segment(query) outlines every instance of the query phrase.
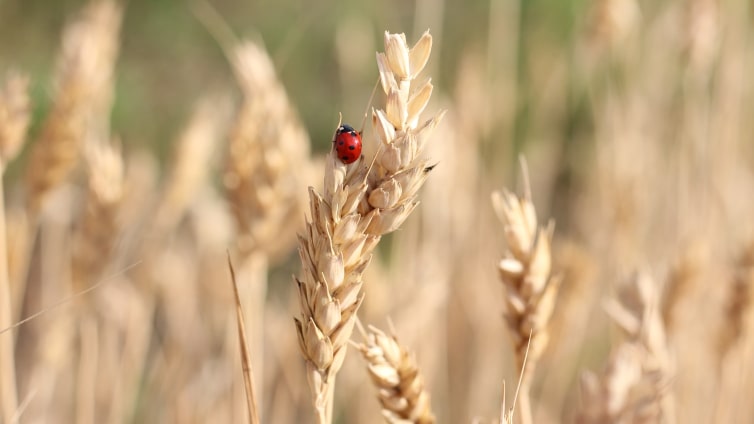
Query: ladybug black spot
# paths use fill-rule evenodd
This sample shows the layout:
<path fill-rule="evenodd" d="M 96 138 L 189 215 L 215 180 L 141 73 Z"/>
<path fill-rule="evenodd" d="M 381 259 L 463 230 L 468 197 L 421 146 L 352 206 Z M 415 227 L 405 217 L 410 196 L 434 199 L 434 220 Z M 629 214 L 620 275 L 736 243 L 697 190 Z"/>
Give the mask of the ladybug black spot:
<path fill-rule="evenodd" d="M 347 148 L 350 150 L 355 150 L 355 146 L 353 145 L 351 145 Z"/>
<path fill-rule="evenodd" d="M 349 157 L 345 155 L 340 158 L 344 161 L 346 161 L 350 158 Z"/>

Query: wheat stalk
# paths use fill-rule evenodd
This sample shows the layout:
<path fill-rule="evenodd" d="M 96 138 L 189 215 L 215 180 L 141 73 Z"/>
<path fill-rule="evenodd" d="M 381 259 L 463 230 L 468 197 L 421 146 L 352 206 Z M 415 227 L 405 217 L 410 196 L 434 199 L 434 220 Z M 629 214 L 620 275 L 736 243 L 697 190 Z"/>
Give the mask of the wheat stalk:
<path fill-rule="evenodd" d="M 525 163 L 522 162 L 525 182 L 524 196 L 517 196 L 509 191 L 495 192 L 492 196 L 493 207 L 504 225 L 504 232 L 508 250 L 498 266 L 501 280 L 505 288 L 505 319 L 513 339 L 514 351 L 517 368 L 522 373 L 519 391 L 519 411 L 522 423 L 530 423 L 532 419 L 529 398 L 529 390 L 533 372 L 546 346 L 549 337 L 547 327 L 551 317 L 559 287 L 559 279 L 551 277 L 551 244 L 553 229 L 552 224 L 545 228 L 538 228 L 536 212 L 532 202 Z"/>
<path fill-rule="evenodd" d="M 431 168 L 422 157 L 423 148 L 430 131 L 441 119 L 442 113 L 418 126 L 419 116 L 429 100 L 432 88 L 429 81 L 413 90 L 413 81 L 426 64 L 431 50 L 431 36 L 427 31 L 412 49 L 408 48 L 404 35 L 385 32 L 385 53 L 377 53 L 377 60 L 382 86 L 387 95 L 386 109 L 373 111 L 373 125 L 381 144 L 371 167 L 362 158 L 353 164 L 345 165 L 331 152 L 326 159 L 323 195 L 310 188 L 310 214 L 304 234 L 299 236 L 299 251 L 302 264 L 302 277 L 296 280 L 299 291 L 301 315 L 295 319 L 299 342 L 306 361 L 307 377 L 319 423 L 329 423 L 332 419 L 332 406 L 335 377 L 342 365 L 355 321 L 356 313 L 364 298 L 362 276 L 371 258 L 372 251 L 383 234 L 396 230 L 417 205 L 416 194 Z"/>
<path fill-rule="evenodd" d="M 360 327 L 365 342 L 356 345 L 367 364 L 367 369 L 372 381 L 378 392 L 378 396 L 382 409 L 382 414 L 386 421 L 391 424 L 402 423 L 428 424 L 435 423 L 435 418 L 431 411 L 430 398 L 417 364 L 413 353 L 399 343 L 395 333 L 389 336 L 374 326 L 369 326 L 367 331 Z"/>
<path fill-rule="evenodd" d="M 0 88 L 0 329 L 10 328 L 13 318 L 12 309 L 14 305 L 12 300 L 9 274 L 7 244 L 4 185 L 3 178 L 6 164 L 10 162 L 15 157 L 23 143 L 30 119 L 30 104 L 28 92 L 28 78 L 18 74 L 10 73 Z M 14 334 L 0 335 L 0 369 L 2 373 L 0 380 L 0 415 L 4 422 L 11 422 L 18 408 L 14 353 L 15 349 Z"/>
<path fill-rule="evenodd" d="M 306 199 L 302 194 L 310 165 L 309 150 L 310 143 L 308 135 L 276 74 L 272 60 L 262 46 L 246 40 L 232 49 L 226 48 L 237 81 L 244 96 L 230 134 L 223 177 L 226 193 L 237 227 L 236 241 L 240 259 L 238 274 L 241 285 L 241 301 L 248 314 L 247 321 L 252 344 L 252 355 L 258 380 L 264 385 L 264 344 L 263 339 L 268 267 L 270 261 L 276 261 L 291 250 L 299 226 L 290 224 L 303 212 Z"/>

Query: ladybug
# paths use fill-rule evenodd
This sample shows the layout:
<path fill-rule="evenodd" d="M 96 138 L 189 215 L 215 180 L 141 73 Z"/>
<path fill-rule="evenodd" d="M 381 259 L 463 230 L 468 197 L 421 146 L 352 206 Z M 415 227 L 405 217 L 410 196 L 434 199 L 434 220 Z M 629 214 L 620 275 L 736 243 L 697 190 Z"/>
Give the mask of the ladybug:
<path fill-rule="evenodd" d="M 362 144 L 361 133 L 356 131 L 350 125 L 344 124 L 337 129 L 333 143 L 339 159 L 345 164 L 349 164 L 355 162 L 361 156 Z"/>

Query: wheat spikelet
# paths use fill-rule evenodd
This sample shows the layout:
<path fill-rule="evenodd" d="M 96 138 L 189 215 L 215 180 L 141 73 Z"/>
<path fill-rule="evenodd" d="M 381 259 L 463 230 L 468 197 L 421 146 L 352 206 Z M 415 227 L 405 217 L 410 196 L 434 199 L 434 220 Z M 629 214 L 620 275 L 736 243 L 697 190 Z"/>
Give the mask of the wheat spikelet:
<path fill-rule="evenodd" d="M 365 342 L 356 346 L 367 363 L 367 369 L 373 383 L 377 388 L 383 416 L 388 423 L 403 423 L 429 424 L 436 422 L 431 410 L 429 394 L 424 385 L 424 381 L 416 363 L 414 354 L 401 345 L 394 334 L 390 336 L 370 325 L 367 332 L 362 330 Z"/>
<path fill-rule="evenodd" d="M 675 414 L 670 384 L 674 374 L 674 364 L 668 348 L 660 308 L 660 298 L 656 285 L 648 275 L 640 274 L 620 290 L 619 300 L 610 300 L 606 305 L 606 310 L 627 336 L 627 340 L 612 354 L 608 367 L 601 377 L 586 374 L 582 380 L 582 392 L 584 408 L 579 415 L 579 422 L 585 423 L 612 422 L 675 422 Z"/>
<path fill-rule="evenodd" d="M 519 409 L 522 422 L 526 423 L 531 422 L 531 414 L 528 397 L 528 390 L 534 369 L 547 344 L 549 337 L 547 327 L 551 317 L 559 287 L 559 279 L 551 277 L 551 244 L 553 229 L 552 223 L 546 228 L 538 228 L 536 214 L 527 182 L 522 198 L 508 191 L 493 193 L 492 200 L 494 208 L 504 225 L 504 231 L 508 251 L 498 265 L 501 279 L 505 288 L 505 319 L 513 339 L 517 369 L 522 372 Z M 524 179 L 528 182 L 528 176 L 524 165 Z"/>
<path fill-rule="evenodd" d="M 287 252 L 295 240 L 296 226 L 289 223 L 303 212 L 305 199 L 301 195 L 309 164 L 309 138 L 277 77 L 271 60 L 263 48 L 252 42 L 246 42 L 234 49 L 231 59 L 235 74 L 244 96 L 243 103 L 237 114 L 234 127 L 230 135 L 224 180 L 226 191 L 239 230 L 238 243 L 240 251 L 245 255 L 255 250 L 274 257 Z"/>
<path fill-rule="evenodd" d="M 33 213 L 37 212 L 47 193 L 63 181 L 76 164 L 85 141 L 93 131 L 101 131 L 108 126 L 103 122 L 96 122 L 95 118 L 108 109 L 104 105 L 108 102 L 113 66 L 117 52 L 118 34 L 121 18 L 121 7 L 112 1 L 97 1 L 89 4 L 78 19 L 65 28 L 56 84 L 56 94 L 52 108 L 44 123 L 38 139 L 33 148 L 26 176 L 28 188 L 28 208 Z"/>
<path fill-rule="evenodd" d="M 0 160 L 4 166 L 14 159 L 24 142 L 30 119 L 31 108 L 28 91 L 29 78 L 16 72 L 11 72 L 6 77 L 3 85 L 0 89 Z"/>
<path fill-rule="evenodd" d="M 310 188 L 310 214 L 304 234 L 299 236 L 299 251 L 302 263 L 302 278 L 296 280 L 299 290 L 301 316 L 295 319 L 300 346 L 306 360 L 307 374 L 313 401 L 320 422 L 331 423 L 334 379 L 343 362 L 357 311 L 364 297 L 362 276 L 371 258 L 371 253 L 382 235 L 397 229 L 416 206 L 415 194 L 425 180 L 430 169 L 421 157 L 424 145 L 430 131 L 441 118 L 442 113 L 420 125 L 417 121 L 431 94 L 431 85 L 428 81 L 417 90 L 412 90 L 412 82 L 427 62 L 431 48 L 431 37 L 427 31 L 410 51 L 402 34 L 385 34 L 386 52 L 376 55 L 383 88 L 388 95 L 386 109 L 373 112 L 373 124 L 382 144 L 374 160 L 374 166 L 368 168 L 363 157 L 352 165 L 345 165 L 331 152 L 326 160 L 323 195 Z"/>

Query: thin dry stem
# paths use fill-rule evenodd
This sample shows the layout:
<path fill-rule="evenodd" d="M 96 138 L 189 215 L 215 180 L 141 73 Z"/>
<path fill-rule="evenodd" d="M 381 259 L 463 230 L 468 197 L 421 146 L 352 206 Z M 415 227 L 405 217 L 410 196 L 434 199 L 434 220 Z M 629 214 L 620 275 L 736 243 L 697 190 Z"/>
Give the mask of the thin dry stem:
<path fill-rule="evenodd" d="M 254 388 L 252 364 L 249 352 L 244 321 L 244 315 L 239 294 L 235 273 L 229 254 L 228 255 L 228 264 L 231 276 L 236 306 L 236 317 L 241 358 L 243 367 L 243 373 L 246 393 L 247 409 L 249 416 L 249 422 L 252 424 L 259 424 L 258 410 Z"/>
<path fill-rule="evenodd" d="M 344 360 L 358 309 L 364 299 L 362 275 L 371 258 L 371 253 L 382 236 L 397 229 L 417 205 L 416 194 L 432 167 L 422 158 L 424 145 L 431 130 L 442 117 L 442 113 L 418 126 L 418 119 L 431 94 L 431 85 L 428 81 L 418 89 L 411 87 L 415 78 L 425 65 L 431 49 L 431 36 L 426 32 L 413 48 L 409 49 L 403 34 L 390 34 L 385 32 L 385 52 L 376 55 L 382 86 L 387 95 L 386 109 L 373 111 L 373 126 L 382 145 L 369 167 L 363 157 L 353 164 L 345 165 L 331 152 L 326 161 L 323 195 L 310 188 L 310 214 L 304 234 L 299 236 L 302 278 L 296 280 L 299 291 L 301 315 L 295 319 L 300 346 L 306 360 L 307 374 L 314 405 L 321 423 L 331 423 L 334 380 Z"/>
<path fill-rule="evenodd" d="M 370 325 L 367 331 L 363 333 L 364 343 L 356 345 L 367 364 L 367 369 L 372 381 L 378 392 L 378 396 L 382 409 L 382 414 L 387 423 L 418 423 L 427 424 L 435 422 L 435 418 L 431 410 L 430 396 L 424 384 L 423 378 L 419 370 L 413 353 L 399 343 L 396 334 L 389 335 Z"/>
<path fill-rule="evenodd" d="M 4 422 L 11 422 L 18 407 L 18 400 L 17 396 L 14 336 L 11 332 L 7 334 L 0 334 L 0 372 L 0 415 Z M 10 284 L 8 273 L 8 259 L 6 242 L 5 199 L 3 178 L 4 170 L 4 164 L 0 160 L 0 329 L 5 329 L 11 327 L 12 319 Z"/>

